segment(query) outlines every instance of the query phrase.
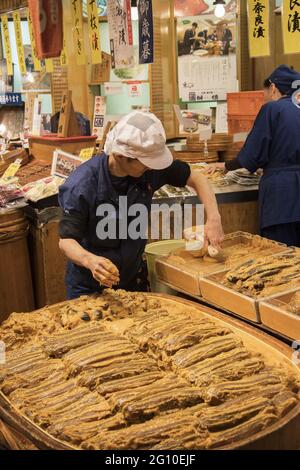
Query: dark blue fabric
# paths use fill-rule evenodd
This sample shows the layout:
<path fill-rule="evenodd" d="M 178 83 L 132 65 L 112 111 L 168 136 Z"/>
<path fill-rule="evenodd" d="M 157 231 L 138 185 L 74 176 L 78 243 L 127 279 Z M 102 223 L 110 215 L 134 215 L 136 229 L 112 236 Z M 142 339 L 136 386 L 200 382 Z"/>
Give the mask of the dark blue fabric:
<path fill-rule="evenodd" d="M 269 78 L 270 82 L 275 84 L 282 94 L 286 95 L 290 95 L 296 90 L 292 88 L 293 83 L 300 80 L 300 74 L 286 65 L 281 65 L 273 71 Z"/>
<path fill-rule="evenodd" d="M 124 194 L 124 179 L 113 178 L 114 185 L 108 169 L 108 157 L 103 154 L 91 159 L 76 169 L 61 187 L 59 193 L 59 202 L 64 213 L 78 217 L 85 228 L 80 245 L 88 251 L 98 256 L 102 256 L 112 261 L 119 268 L 121 282 L 119 288 L 129 290 L 136 281 L 142 262 L 142 257 L 146 243 L 144 239 L 134 240 L 129 238 L 125 240 L 115 239 L 100 240 L 96 233 L 96 227 L 101 218 L 96 215 L 97 208 L 101 205 L 106 203 L 113 204 L 116 209 L 117 223 L 124 215 L 119 209 L 119 194 Z M 129 207 L 137 203 L 143 203 L 150 210 L 153 193 L 158 189 L 166 184 L 179 184 L 184 187 L 191 172 L 187 164 L 175 161 L 169 169 L 160 171 L 147 171 L 140 179 L 128 178 L 128 189 L 127 194 Z M 90 271 L 69 262 L 67 270 L 66 281 L 70 293 L 73 289 L 91 292 L 102 292 L 99 284 L 94 280 Z M 129 224 L 132 219 L 128 217 Z M 120 187 L 118 192 L 118 183 Z"/>
<path fill-rule="evenodd" d="M 264 168 L 264 175 L 261 180 L 259 196 L 260 214 L 260 223 L 261 229 L 271 226 L 296 222 L 300 222 L 300 137 L 300 109 L 294 105 L 291 98 L 287 97 L 275 102 L 271 102 L 263 106 L 258 116 L 243 148 L 238 156 L 238 160 L 242 167 L 254 172 L 260 168 Z"/>
<path fill-rule="evenodd" d="M 296 222 L 296 223 L 276 225 L 274 226 L 268 227 L 262 230 L 261 234 L 263 237 L 283 243 L 289 246 L 293 246 L 300 247 L 300 222 Z"/>

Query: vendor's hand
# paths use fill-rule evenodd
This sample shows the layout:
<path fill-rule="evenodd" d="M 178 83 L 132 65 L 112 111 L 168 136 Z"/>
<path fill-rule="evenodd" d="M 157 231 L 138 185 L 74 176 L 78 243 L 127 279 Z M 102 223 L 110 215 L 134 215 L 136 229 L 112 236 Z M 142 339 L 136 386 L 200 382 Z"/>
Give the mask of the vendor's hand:
<path fill-rule="evenodd" d="M 204 175 L 211 175 L 213 174 L 219 169 L 225 172 L 225 163 L 214 163 L 206 166 L 203 172 Z"/>
<path fill-rule="evenodd" d="M 88 263 L 88 267 L 92 273 L 94 279 L 102 285 L 111 288 L 119 284 L 120 280 L 119 272 L 117 268 L 111 261 L 106 258 L 94 255 L 90 255 Z"/>
<path fill-rule="evenodd" d="M 195 227 L 191 227 L 184 230 L 183 234 L 186 241 L 196 240 L 201 241 L 204 243 L 205 236 L 204 233 L 204 227 L 202 226 L 193 226 Z"/>
<path fill-rule="evenodd" d="M 208 220 L 205 226 L 205 238 L 209 245 L 214 246 L 212 247 L 216 248 L 219 252 L 221 248 L 221 244 L 224 239 L 224 234 L 222 225 L 221 221 L 221 217 L 219 217 L 212 219 L 208 219 Z"/>

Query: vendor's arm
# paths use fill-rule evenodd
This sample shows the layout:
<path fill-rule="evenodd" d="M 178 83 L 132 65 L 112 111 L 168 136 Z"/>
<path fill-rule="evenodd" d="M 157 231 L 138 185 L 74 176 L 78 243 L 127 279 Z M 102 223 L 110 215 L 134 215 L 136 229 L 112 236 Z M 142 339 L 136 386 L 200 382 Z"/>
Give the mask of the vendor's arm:
<path fill-rule="evenodd" d="M 80 243 L 85 237 L 88 223 L 89 203 L 93 205 L 93 191 L 90 191 L 90 185 L 85 184 L 85 181 L 90 181 L 89 175 L 81 175 L 75 180 L 76 175 L 73 174 L 60 189 L 59 194 L 59 202 L 63 212 L 59 226 L 59 232 L 60 238 L 59 247 L 69 260 L 78 266 L 83 267 L 91 271 L 94 279 L 107 287 L 111 287 L 119 283 L 119 273 L 117 267 L 108 259 L 94 255 L 83 248 Z M 81 167 L 81 172 L 85 169 Z"/>
<path fill-rule="evenodd" d="M 120 283 L 118 269 L 108 259 L 94 255 L 86 250 L 75 240 L 71 238 L 61 238 L 59 244 L 61 250 L 67 258 L 77 265 L 85 268 L 91 271 L 95 280 L 99 281 L 102 284 L 107 287 L 111 287 Z"/>
<path fill-rule="evenodd" d="M 205 236 L 208 243 L 217 248 L 219 248 L 221 243 L 224 239 L 224 235 L 221 221 L 221 217 L 219 211 L 218 206 L 214 192 L 211 186 L 206 177 L 202 175 L 198 172 L 192 171 L 188 180 L 187 185 L 195 189 L 201 201 L 204 205 L 206 213 L 207 219 L 205 229 Z"/>
<path fill-rule="evenodd" d="M 273 103 L 268 103 L 262 107 L 262 108 L 256 119 L 252 129 L 242 149 L 239 153 L 236 159 L 225 163 L 219 163 L 208 165 L 204 173 L 208 174 L 212 174 L 218 169 L 226 171 L 233 171 L 241 168 L 245 168 L 252 173 L 256 172 L 257 170 L 266 166 L 269 160 L 269 152 L 272 139 L 272 124 L 275 117 L 274 107 Z"/>

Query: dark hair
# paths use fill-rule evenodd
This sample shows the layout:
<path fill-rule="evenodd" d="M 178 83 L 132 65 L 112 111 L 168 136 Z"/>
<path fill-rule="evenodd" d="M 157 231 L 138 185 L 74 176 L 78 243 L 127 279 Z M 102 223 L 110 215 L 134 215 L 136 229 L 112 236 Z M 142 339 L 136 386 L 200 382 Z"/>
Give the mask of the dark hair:
<path fill-rule="evenodd" d="M 270 87 L 272 84 L 271 80 L 268 78 L 269 79 L 265 79 L 264 82 L 263 87 L 266 88 L 270 88 Z"/>
<path fill-rule="evenodd" d="M 264 87 L 265 89 L 269 89 L 270 88 L 272 84 L 274 84 L 277 89 L 280 93 L 281 95 L 285 95 L 284 91 L 282 91 L 278 85 L 274 83 L 268 78 L 264 82 Z"/>
<path fill-rule="evenodd" d="M 198 28 L 198 24 L 194 22 L 193 24 L 192 22 L 192 26 L 195 26 L 193 27 Z"/>

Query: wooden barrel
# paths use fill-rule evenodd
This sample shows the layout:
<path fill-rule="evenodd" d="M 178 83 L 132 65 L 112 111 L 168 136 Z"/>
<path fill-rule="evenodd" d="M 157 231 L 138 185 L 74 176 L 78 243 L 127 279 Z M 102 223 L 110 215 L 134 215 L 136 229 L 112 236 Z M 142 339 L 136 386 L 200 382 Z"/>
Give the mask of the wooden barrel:
<path fill-rule="evenodd" d="M 32 311 L 34 307 L 34 300 L 31 273 L 27 241 L 28 223 L 21 208 L 0 215 L 0 255 L 1 259 L 0 276 L 0 322 L 7 318 L 10 313 Z"/>

